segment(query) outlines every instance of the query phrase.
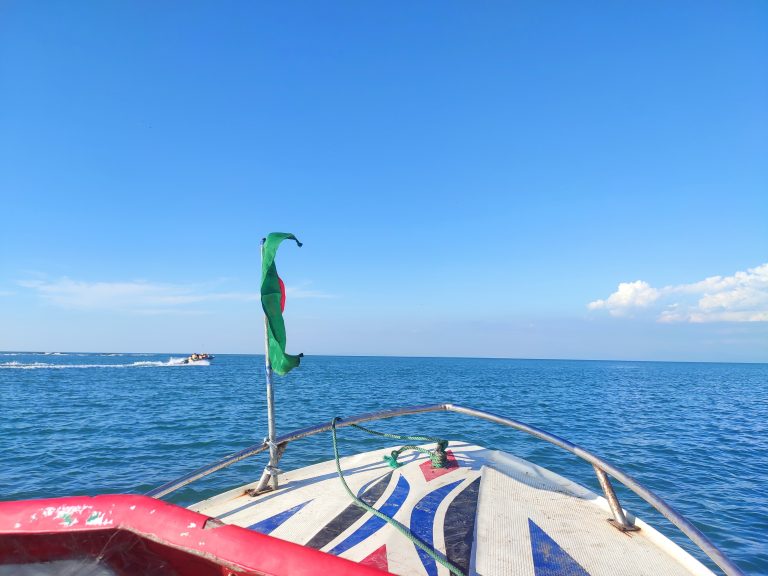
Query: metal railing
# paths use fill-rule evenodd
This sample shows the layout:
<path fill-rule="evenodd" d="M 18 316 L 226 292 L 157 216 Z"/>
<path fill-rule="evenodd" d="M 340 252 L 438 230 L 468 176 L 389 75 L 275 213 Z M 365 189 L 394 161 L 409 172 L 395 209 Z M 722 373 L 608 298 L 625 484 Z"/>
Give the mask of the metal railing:
<path fill-rule="evenodd" d="M 590 452 L 562 438 L 525 423 L 468 407 L 446 403 L 432 405 L 408 407 L 363 414 L 338 420 L 335 424 L 337 428 L 400 416 L 443 411 L 456 413 L 482 419 L 518 430 L 555 445 L 573 454 L 592 465 L 614 516 L 612 524 L 622 531 L 635 530 L 634 526 L 627 519 L 610 482 L 609 475 L 620 482 L 668 519 L 729 576 L 745 576 L 742 571 L 695 526 L 660 497 L 645 487 L 632 477 Z M 266 439 L 262 443 L 244 449 L 206 466 L 197 469 L 177 479 L 149 491 L 145 495 L 160 498 L 214 472 L 269 449 L 269 443 Z M 275 438 L 274 442 L 283 452 L 287 443 L 330 430 L 330 423 L 300 429 Z"/>

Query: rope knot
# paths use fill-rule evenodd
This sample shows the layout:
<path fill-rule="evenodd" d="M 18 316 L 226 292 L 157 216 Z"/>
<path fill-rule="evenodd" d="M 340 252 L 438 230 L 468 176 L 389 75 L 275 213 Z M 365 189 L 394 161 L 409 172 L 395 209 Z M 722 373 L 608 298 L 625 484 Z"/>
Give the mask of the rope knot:
<path fill-rule="evenodd" d="M 388 463 L 389 466 L 395 469 L 403 465 L 399 461 L 398 463 L 398 458 L 402 450 L 393 450 L 390 455 L 386 455 L 383 457 L 384 461 Z"/>
<path fill-rule="evenodd" d="M 444 440 L 438 440 L 436 448 L 430 452 L 430 457 L 432 464 L 432 468 L 443 468 L 447 467 L 448 461 L 446 451 L 448 441 Z"/>

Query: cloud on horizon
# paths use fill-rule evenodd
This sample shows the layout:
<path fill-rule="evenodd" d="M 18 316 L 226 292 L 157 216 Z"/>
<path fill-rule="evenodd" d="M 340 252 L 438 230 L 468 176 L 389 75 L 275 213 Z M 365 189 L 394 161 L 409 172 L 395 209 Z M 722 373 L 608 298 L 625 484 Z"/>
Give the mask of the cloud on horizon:
<path fill-rule="evenodd" d="M 655 315 L 657 322 L 668 323 L 684 322 L 691 323 L 720 322 L 768 322 L 768 262 L 744 271 L 740 271 L 730 276 L 713 276 L 694 283 L 654 288 L 647 282 L 641 280 L 620 283 L 616 291 L 605 299 L 596 300 L 588 304 L 589 310 L 606 310 L 614 317 L 631 317 L 641 313 Z"/>
<path fill-rule="evenodd" d="M 123 282 L 91 282 L 74 280 L 66 277 L 55 280 L 20 280 L 17 285 L 34 291 L 46 302 L 59 307 L 71 309 L 114 310 L 136 312 L 146 314 L 157 314 L 200 313 L 189 309 L 193 305 L 203 303 L 227 301 L 239 301 L 244 302 L 257 301 L 261 298 L 259 292 L 225 292 L 211 290 L 210 286 L 195 284 L 171 284 L 150 282 L 142 280 Z M 286 291 L 291 298 L 329 298 L 329 295 L 299 287 L 287 287 Z"/>

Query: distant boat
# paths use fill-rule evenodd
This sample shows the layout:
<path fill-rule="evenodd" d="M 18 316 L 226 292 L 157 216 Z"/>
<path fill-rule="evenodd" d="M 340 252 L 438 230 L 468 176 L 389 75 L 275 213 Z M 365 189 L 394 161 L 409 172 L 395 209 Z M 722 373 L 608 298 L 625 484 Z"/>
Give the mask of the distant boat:
<path fill-rule="evenodd" d="M 205 353 L 202 354 L 194 353 L 184 359 L 182 363 L 187 364 L 191 364 L 199 362 L 212 360 L 215 356 Z"/>

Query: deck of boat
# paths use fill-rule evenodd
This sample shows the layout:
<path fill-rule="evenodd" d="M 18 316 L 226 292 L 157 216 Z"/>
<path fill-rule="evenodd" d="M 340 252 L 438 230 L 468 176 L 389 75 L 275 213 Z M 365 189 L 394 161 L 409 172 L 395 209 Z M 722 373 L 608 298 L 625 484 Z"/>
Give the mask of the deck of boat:
<path fill-rule="evenodd" d="M 399 458 L 405 465 L 393 470 L 382 460 L 393 448 L 377 450 L 340 459 L 347 484 L 362 500 L 408 527 L 415 537 L 436 550 L 466 574 L 536 576 L 691 575 L 713 575 L 709 569 L 651 527 L 628 514 L 640 530 L 623 533 L 609 523 L 610 507 L 604 498 L 545 469 L 505 453 L 454 441 L 448 446 L 449 467 L 433 469 L 427 456 L 409 451 Z M 229 491 L 189 507 L 193 510 L 238 525 L 404 576 L 449 574 L 448 569 L 436 562 L 393 527 L 357 506 L 349 497 L 338 478 L 334 460 L 281 474 L 279 491 L 250 496 L 245 492 L 257 482 Z"/>

